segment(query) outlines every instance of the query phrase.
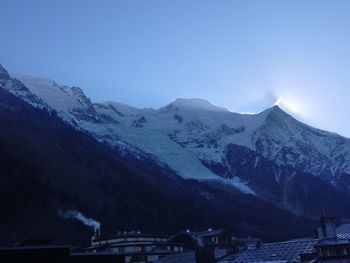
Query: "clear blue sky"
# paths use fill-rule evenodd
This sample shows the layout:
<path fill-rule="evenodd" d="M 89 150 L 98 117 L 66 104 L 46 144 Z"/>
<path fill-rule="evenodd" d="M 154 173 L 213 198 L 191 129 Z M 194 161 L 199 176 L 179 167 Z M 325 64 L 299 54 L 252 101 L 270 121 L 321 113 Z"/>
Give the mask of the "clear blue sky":
<path fill-rule="evenodd" d="M 64 84 L 81 86 L 93 101 L 113 100 L 139 107 L 160 107 L 179 97 L 189 98 L 198 97 L 239 112 L 256 112 L 270 106 L 280 97 L 285 108 L 309 124 L 350 137 L 350 1 L 332 0 L 290 0 L 263 0 L 199 1 L 183 0 L 136 1 L 50 0 L 32 1 L 0 0 L 0 62 L 11 72 L 47 77 Z"/>

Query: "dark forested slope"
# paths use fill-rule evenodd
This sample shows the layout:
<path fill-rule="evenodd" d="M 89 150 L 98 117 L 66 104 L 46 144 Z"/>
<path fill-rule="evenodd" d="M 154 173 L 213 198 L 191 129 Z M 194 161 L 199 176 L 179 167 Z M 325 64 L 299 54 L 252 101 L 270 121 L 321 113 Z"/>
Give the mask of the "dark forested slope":
<path fill-rule="evenodd" d="M 251 195 L 245 195 L 229 186 L 185 180 L 175 175 L 169 170 L 152 163 L 147 164 L 145 160 L 141 163 L 133 159 L 123 159 L 105 145 L 97 142 L 88 135 L 73 129 L 52 113 L 35 108 L 0 88 L 0 243 L 7 245 L 26 239 L 35 238 L 50 238 L 56 243 L 68 242 L 74 244 L 88 243 L 92 230 L 73 220 L 62 219 L 58 214 L 59 210 L 75 209 L 101 222 L 103 233 L 111 233 L 119 229 L 139 229 L 149 232 L 168 234 L 187 228 L 196 229 L 211 227 L 225 227 L 239 235 L 251 235 L 273 240 L 311 234 L 313 223 L 303 218 L 298 218 Z"/>

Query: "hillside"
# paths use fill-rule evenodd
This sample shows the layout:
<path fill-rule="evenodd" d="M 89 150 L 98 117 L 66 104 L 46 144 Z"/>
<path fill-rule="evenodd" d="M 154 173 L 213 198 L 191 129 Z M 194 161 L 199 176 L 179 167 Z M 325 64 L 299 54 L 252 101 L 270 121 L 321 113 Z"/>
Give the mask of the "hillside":
<path fill-rule="evenodd" d="M 106 145 L 97 142 L 89 135 L 73 129 L 54 114 L 42 109 L 37 109 L 19 99 L 0 88 L 0 145 L 1 149 L 0 168 L 0 197 L 1 203 L 0 242 L 7 245 L 24 239 L 35 238 L 49 238 L 57 243 L 68 242 L 75 244 L 87 243 L 93 231 L 74 220 L 62 219 L 58 214 L 59 210 L 75 209 L 102 223 L 102 231 L 107 234 L 120 229 L 140 229 L 144 231 L 169 234 L 188 228 L 197 230 L 210 227 L 226 227 L 238 235 L 248 235 L 261 236 L 269 241 L 308 234 L 313 228 L 313 222 L 303 218 L 298 218 L 251 195 L 244 194 L 227 185 L 201 183 L 197 181 L 185 180 L 153 162 L 148 164 L 146 160 L 126 159 L 118 156 Z"/>

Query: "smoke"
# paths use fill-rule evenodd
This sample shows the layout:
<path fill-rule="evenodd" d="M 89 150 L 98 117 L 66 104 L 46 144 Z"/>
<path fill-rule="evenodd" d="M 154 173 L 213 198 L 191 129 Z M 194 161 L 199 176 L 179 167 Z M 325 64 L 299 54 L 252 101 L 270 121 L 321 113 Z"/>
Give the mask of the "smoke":
<path fill-rule="evenodd" d="M 87 218 L 85 215 L 78 211 L 74 210 L 69 210 L 65 212 L 61 211 L 58 212 L 61 217 L 65 219 L 75 219 L 81 222 L 85 225 L 88 226 L 94 230 L 95 232 L 100 229 L 100 223 L 97 221 L 91 218 Z"/>

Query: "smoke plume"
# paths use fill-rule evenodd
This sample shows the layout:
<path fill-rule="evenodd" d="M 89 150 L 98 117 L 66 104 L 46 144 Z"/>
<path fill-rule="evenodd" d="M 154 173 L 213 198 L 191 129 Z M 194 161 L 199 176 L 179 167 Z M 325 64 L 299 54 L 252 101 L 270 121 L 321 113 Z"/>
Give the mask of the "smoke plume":
<path fill-rule="evenodd" d="M 87 218 L 85 215 L 78 211 L 74 210 L 69 210 L 65 212 L 59 210 L 59 214 L 62 218 L 67 219 L 75 219 L 81 222 L 85 225 L 88 226 L 94 230 L 95 232 L 100 229 L 100 223 L 97 221 L 91 218 Z"/>

